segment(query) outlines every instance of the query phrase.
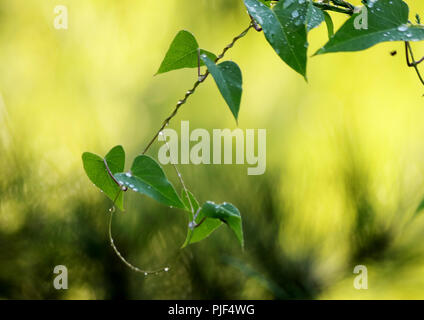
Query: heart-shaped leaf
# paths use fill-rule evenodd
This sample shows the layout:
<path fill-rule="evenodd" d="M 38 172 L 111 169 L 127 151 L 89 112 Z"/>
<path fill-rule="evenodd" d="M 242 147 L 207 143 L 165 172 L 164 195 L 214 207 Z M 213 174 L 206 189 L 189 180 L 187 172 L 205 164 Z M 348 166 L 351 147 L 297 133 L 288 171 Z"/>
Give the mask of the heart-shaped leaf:
<path fill-rule="evenodd" d="M 144 194 L 168 206 L 185 209 L 184 205 L 180 199 L 173 186 L 168 180 L 159 164 L 155 160 L 148 156 L 144 155 L 136 157 L 131 168 L 131 172 L 123 173 L 119 173 L 114 175 L 119 183 L 125 185 L 131 190 Z"/>
<path fill-rule="evenodd" d="M 202 55 L 201 58 L 207 66 L 208 70 L 212 75 L 223 97 L 230 109 L 237 122 L 240 105 L 242 92 L 242 76 L 241 71 L 237 64 L 230 61 L 226 61 L 217 65 L 205 55 Z"/>
<path fill-rule="evenodd" d="M 205 218 L 204 213 L 201 211 L 198 212 L 200 206 L 198 202 L 195 198 L 191 192 L 188 192 L 190 198 L 191 206 L 189 202 L 185 190 L 182 193 L 182 199 L 187 208 L 187 211 L 190 212 L 190 222 L 194 221 L 193 220 L 193 216 L 191 210 L 192 205 L 194 213 L 198 213 L 195 222 L 197 224 L 202 223 L 195 228 L 188 228 L 187 236 L 185 241 L 182 247 L 185 247 L 190 244 L 198 242 L 206 238 L 214 231 L 222 225 L 222 221 L 217 219 L 211 218 Z"/>
<path fill-rule="evenodd" d="M 306 22 L 309 4 L 309 1 L 281 1 L 272 8 L 270 8 L 257 0 L 244 0 L 246 6 L 250 15 L 260 24 L 263 29 L 266 38 L 275 51 L 280 57 L 284 61 L 292 68 L 306 78 L 307 52 L 308 43 L 307 40 Z"/>
<path fill-rule="evenodd" d="M 375 1 L 370 1 L 369 4 L 358 13 L 349 18 L 324 47 L 318 50 L 316 54 L 322 54 L 332 52 L 365 50 L 381 42 L 394 41 L 418 41 L 424 39 L 424 27 L 409 24 L 408 19 L 409 9 L 406 3 L 400 0 L 377 0 Z M 367 29 L 357 28 L 360 21 L 360 15 L 364 14 L 363 10 L 367 10 L 368 22 Z"/>
<path fill-rule="evenodd" d="M 241 216 L 239 210 L 233 205 L 229 203 L 217 204 L 208 200 L 202 207 L 200 212 L 206 217 L 218 219 L 227 224 L 235 234 L 240 243 L 241 246 L 244 247 L 244 241 Z"/>
<path fill-rule="evenodd" d="M 172 42 L 162 63 L 159 69 L 156 74 L 161 74 L 173 70 L 184 68 L 193 68 L 198 67 L 199 63 L 201 67 L 205 64 L 201 61 L 199 61 L 199 52 L 198 54 L 199 47 L 198 43 L 192 33 L 185 30 L 181 30 L 176 36 Z M 200 49 L 200 54 L 204 54 L 208 56 L 211 60 L 215 60 L 217 57 L 212 53 L 202 49 Z"/>
<path fill-rule="evenodd" d="M 120 191 L 120 188 L 110 175 L 104 162 L 105 160 L 112 174 L 124 171 L 125 159 L 125 153 L 122 146 L 116 146 L 110 150 L 104 159 L 99 156 L 92 153 L 86 152 L 82 155 L 82 159 L 85 172 L 94 185 L 104 192 L 105 195 L 113 201 L 116 200 L 115 203 L 120 210 L 123 210 L 123 195 Z M 120 193 L 118 199 L 116 199 L 117 195 Z"/>

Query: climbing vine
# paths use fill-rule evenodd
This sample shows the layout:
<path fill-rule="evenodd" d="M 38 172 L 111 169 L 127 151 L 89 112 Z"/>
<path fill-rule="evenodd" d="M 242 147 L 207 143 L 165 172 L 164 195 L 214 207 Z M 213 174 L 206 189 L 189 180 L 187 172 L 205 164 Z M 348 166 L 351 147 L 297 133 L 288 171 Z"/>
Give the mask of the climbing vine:
<path fill-rule="evenodd" d="M 263 33 L 266 40 L 282 60 L 297 73 L 307 79 L 308 44 L 309 31 L 326 22 L 329 40 L 314 55 L 320 55 L 330 53 L 365 50 L 381 42 L 394 41 L 401 41 L 405 43 L 406 60 L 407 66 L 414 68 L 422 84 L 424 85 L 418 66 L 424 59 L 415 60 L 410 42 L 424 40 L 424 27 L 418 14 L 415 17 L 415 24 L 409 20 L 409 7 L 403 0 L 365 0 L 358 7 L 343 0 L 282 0 L 278 1 L 258 0 L 244 0 L 250 22 L 248 26 L 227 45 L 218 55 L 201 48 L 193 34 L 185 30 L 178 32 L 171 44 L 157 72 L 161 74 L 183 68 L 197 68 L 197 78 L 192 88 L 188 90 L 146 145 L 141 155 L 135 158 L 129 171 L 125 171 L 125 152 L 121 146 L 114 147 L 103 157 L 87 152 L 82 155 L 83 165 L 88 178 L 114 203 L 110 210 L 109 231 L 110 244 L 117 255 L 132 270 L 146 274 L 168 271 L 169 267 L 151 271 L 135 267 L 124 258 L 115 245 L 112 236 L 112 221 L 115 209 L 124 210 L 124 194 L 129 190 L 149 197 L 164 205 L 187 212 L 189 219 L 187 237 L 182 247 L 203 240 L 223 224 L 229 227 L 242 247 L 244 243 L 242 220 L 239 210 L 233 205 L 226 202 L 219 204 L 209 201 L 200 204 L 194 195 L 187 187 L 177 166 L 173 164 L 179 181 L 183 189 L 179 194 L 157 161 L 146 154 L 181 108 L 195 92 L 197 88 L 211 75 L 236 121 L 239 114 L 242 92 L 242 72 L 234 61 L 221 61 L 229 50 L 252 29 Z M 328 12 L 347 15 L 347 21 L 335 32 L 331 16 Z M 202 66 L 206 68 L 205 74 L 200 73 Z"/>

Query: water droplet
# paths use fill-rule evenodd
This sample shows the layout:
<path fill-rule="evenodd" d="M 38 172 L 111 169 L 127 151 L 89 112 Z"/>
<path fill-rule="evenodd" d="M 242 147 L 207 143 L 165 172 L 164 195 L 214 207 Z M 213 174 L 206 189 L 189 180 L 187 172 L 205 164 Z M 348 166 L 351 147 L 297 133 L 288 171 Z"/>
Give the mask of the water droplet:
<path fill-rule="evenodd" d="M 398 30 L 402 32 L 407 30 L 408 28 L 408 26 L 404 24 L 404 25 L 399 26 L 398 29 Z"/>
<path fill-rule="evenodd" d="M 168 266 L 167 268 L 166 266 L 164 269 L 165 272 L 168 272 L 169 270 Z"/>
<path fill-rule="evenodd" d="M 130 172 L 128 172 L 124 174 L 128 177 L 131 177 L 132 176 Z"/>
<path fill-rule="evenodd" d="M 110 214 L 111 213 L 115 212 L 115 207 L 114 206 L 110 208 L 109 209 Z"/>

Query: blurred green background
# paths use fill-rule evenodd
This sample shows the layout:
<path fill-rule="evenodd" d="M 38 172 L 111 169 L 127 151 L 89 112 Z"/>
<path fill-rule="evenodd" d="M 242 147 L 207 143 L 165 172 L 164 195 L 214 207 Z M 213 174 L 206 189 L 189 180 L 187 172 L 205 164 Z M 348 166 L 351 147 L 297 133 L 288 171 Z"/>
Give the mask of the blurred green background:
<path fill-rule="evenodd" d="M 413 70 L 406 67 L 402 43 L 386 43 L 359 53 L 330 54 L 311 58 L 308 65 L 308 83 L 284 64 L 265 41 L 262 33 L 252 31 L 225 56 L 237 62 L 243 71 L 244 91 L 239 118 L 239 128 L 267 128 L 267 172 L 261 176 L 246 176 L 247 166 L 193 165 L 180 166 L 187 185 L 200 200 L 228 201 L 236 205 L 242 212 L 246 243 L 243 253 L 231 231 L 223 227 L 205 241 L 180 250 L 186 234 L 187 218 L 184 213 L 164 207 L 145 197 L 127 195 L 127 211 L 115 217 L 114 233 L 117 246 L 133 264 L 148 268 L 170 265 L 169 273 L 148 277 L 132 272 L 119 261 L 108 244 L 107 231 L 109 200 L 90 183 L 82 168 L 81 153 L 90 151 L 103 155 L 113 146 L 121 143 L 127 151 L 127 167 L 148 141 L 175 104 L 196 79 L 196 70 L 182 70 L 153 77 L 175 34 L 183 28 L 192 31 L 203 48 L 217 53 L 249 24 L 242 0 L 164 0 L 160 1 L 110 0 L 1 0 L 0 8 L 0 298 L 22 299 L 311 299 L 424 298 L 424 216 L 414 213 L 424 194 L 424 91 Z M 179 129 L 180 120 L 190 120 L 190 128 L 236 128 L 236 123 L 210 77 L 171 123 L 171 128 Z M 69 290 L 53 289 L 53 267 L 64 264 L 69 269 Z M 56 30 L 53 25 L 55 5 L 68 6 L 69 21 L 68 30 Z M 368 267 L 368 290 L 355 290 L 353 268 L 360 263 Z M 310 56 L 326 42 L 327 32 L 324 25 L 310 33 Z M 410 0 L 411 17 L 417 12 L 424 14 L 424 3 Z M 413 44 L 417 57 L 424 54 L 424 44 Z M 170 178 L 179 187 L 172 167 L 164 166 Z M 332 13 L 337 28 L 346 16 Z M 157 142 L 148 154 L 157 157 Z"/>

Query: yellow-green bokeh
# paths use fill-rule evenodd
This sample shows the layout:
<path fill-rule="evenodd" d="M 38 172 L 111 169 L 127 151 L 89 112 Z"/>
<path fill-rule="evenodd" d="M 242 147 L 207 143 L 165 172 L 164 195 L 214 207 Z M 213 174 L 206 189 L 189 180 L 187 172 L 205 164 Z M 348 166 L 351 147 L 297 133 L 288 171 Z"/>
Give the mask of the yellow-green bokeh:
<path fill-rule="evenodd" d="M 263 177 L 246 176 L 246 166 L 181 166 L 185 181 L 200 200 L 230 201 L 240 208 L 247 228 L 245 252 L 241 252 L 229 231 L 223 229 L 202 243 L 178 252 L 186 231 L 186 219 L 183 214 L 161 206 L 145 198 L 128 196 L 128 211 L 116 218 L 116 233 L 125 253 L 135 264 L 159 266 L 171 262 L 170 274 L 147 279 L 126 269 L 112 253 L 106 236 L 108 200 L 89 182 L 82 169 L 81 155 L 85 150 L 104 155 L 113 145 L 122 144 L 127 152 L 127 168 L 135 155 L 139 154 L 167 115 L 196 79 L 196 70 L 181 70 L 154 77 L 167 48 L 177 32 L 183 28 L 192 31 L 203 48 L 217 53 L 249 24 L 242 0 L 165 0 L 159 1 L 3 0 L 0 8 L 0 298 L 44 298 L 95 299 L 120 297 L 137 298 L 242 298 L 263 299 L 280 297 L 325 299 L 402 298 L 424 298 L 424 275 L 423 217 L 412 217 L 424 193 L 424 91 L 413 69 L 406 67 L 403 43 L 385 43 L 362 52 L 330 54 L 309 58 L 307 82 L 283 63 L 264 39 L 263 34 L 251 31 L 225 57 L 237 62 L 242 69 L 244 90 L 239 117 L 239 128 L 267 128 L 267 171 Z M 212 79 L 208 79 L 172 122 L 170 126 L 178 129 L 180 120 L 190 120 L 191 128 L 236 128 L 234 120 Z M 64 293 L 55 291 L 51 285 L 53 266 L 66 264 L 70 271 L 70 289 Z M 353 286 L 355 264 L 366 264 L 369 271 L 369 290 L 356 290 Z M 53 25 L 56 5 L 67 5 L 69 16 L 68 30 L 58 30 Z M 326 42 L 327 32 L 324 25 L 310 33 L 310 56 Z M 259 251 L 268 249 L 278 253 L 275 259 L 261 265 Z M 424 3 L 409 0 L 411 20 L 416 12 L 424 14 Z M 332 13 L 337 28 L 344 22 L 345 16 Z M 412 44 L 417 56 L 424 54 L 424 44 Z M 178 182 L 171 168 L 165 168 L 176 186 Z M 156 156 L 157 144 L 149 154 Z M 292 284 L 304 281 L 300 289 Z M 358 215 L 366 216 L 358 225 Z"/>

